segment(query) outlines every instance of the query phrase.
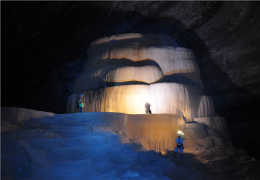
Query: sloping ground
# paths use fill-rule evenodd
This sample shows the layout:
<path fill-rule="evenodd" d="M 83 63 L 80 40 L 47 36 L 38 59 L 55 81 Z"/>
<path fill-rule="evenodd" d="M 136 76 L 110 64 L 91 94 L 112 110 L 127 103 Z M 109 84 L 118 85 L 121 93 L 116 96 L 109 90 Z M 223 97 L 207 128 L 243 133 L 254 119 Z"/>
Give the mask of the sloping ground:
<path fill-rule="evenodd" d="M 23 123 L 26 121 L 33 119 L 39 119 L 47 117 L 51 117 L 55 115 L 55 114 L 50 112 L 46 112 L 29 109 L 22 108 L 8 107 L 1 107 L 1 132 L 7 132 L 9 131 L 16 130 L 23 127 Z"/>
<path fill-rule="evenodd" d="M 190 176 L 194 179 L 200 179 L 204 177 L 202 173 L 192 169 L 187 169 L 182 166 L 178 167 L 175 163 L 170 161 L 151 151 L 142 151 L 138 145 L 132 144 L 122 144 L 118 136 L 109 130 L 116 130 L 116 125 L 121 125 L 115 121 L 122 121 L 123 114 L 101 113 L 80 113 L 76 114 L 58 115 L 39 119 L 35 119 L 24 122 L 24 128 L 17 131 L 13 131 L 2 133 L 2 178 L 5 179 L 69 179 L 91 179 L 110 179 L 114 180 L 119 179 L 145 179 L 149 180 L 168 179 L 172 176 L 185 179 L 185 172 L 189 172 Z M 112 128 L 105 129 L 110 125 L 114 125 Z"/>
<path fill-rule="evenodd" d="M 170 132 L 174 136 L 176 128 L 181 127 L 181 122 L 176 115 L 129 115 L 113 113 L 75 113 L 73 114 L 58 115 L 24 121 L 23 125 L 18 129 L 1 133 L 2 158 L 1 164 L 2 170 L 1 175 L 2 179 L 17 179 L 21 180 L 36 179 L 42 180 L 49 179 L 71 179 L 79 180 L 83 179 L 98 180 L 109 179 L 113 180 L 120 179 L 152 180 L 165 179 L 215 179 L 209 175 L 209 169 L 192 154 L 186 154 L 180 159 L 176 158 L 172 151 L 166 156 L 162 156 L 158 153 L 149 150 L 161 151 L 163 147 L 174 146 L 174 141 L 165 146 L 160 145 L 167 137 L 169 142 Z M 229 177 L 222 174 L 221 179 Z"/>
<path fill-rule="evenodd" d="M 176 139 L 178 130 L 183 130 L 185 134 L 185 151 L 191 153 L 198 153 L 206 150 L 209 148 L 214 148 L 223 144 L 223 138 L 225 131 L 221 125 L 220 128 L 216 128 L 216 124 L 218 125 L 221 119 L 214 120 L 213 118 L 199 118 L 198 121 L 189 122 L 185 123 L 183 118 L 177 115 L 171 114 L 154 114 L 150 115 L 134 114 L 106 113 L 96 113 L 97 118 L 93 122 L 88 119 L 92 113 L 83 113 L 86 119 L 86 123 L 94 129 L 98 129 L 103 131 L 107 131 L 119 134 L 121 138 L 121 142 L 128 143 L 134 143 L 141 144 L 144 150 L 151 150 L 165 154 L 168 151 L 173 151 L 176 146 L 175 139 Z M 2 132 L 27 128 L 33 124 L 37 124 L 38 120 L 53 116 L 54 114 L 39 111 L 15 108 L 3 108 L 2 119 L 3 128 Z M 79 117 L 75 114 L 67 114 L 62 116 L 73 119 Z M 215 122 L 212 128 L 209 123 L 213 120 Z M 54 117 L 61 116 L 61 115 L 57 115 Z"/>

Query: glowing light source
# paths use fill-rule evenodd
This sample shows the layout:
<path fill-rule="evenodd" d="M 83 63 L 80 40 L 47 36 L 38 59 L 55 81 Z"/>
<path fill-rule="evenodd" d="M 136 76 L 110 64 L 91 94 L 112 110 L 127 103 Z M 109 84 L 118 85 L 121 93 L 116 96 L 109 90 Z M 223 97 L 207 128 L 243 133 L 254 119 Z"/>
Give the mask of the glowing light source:
<path fill-rule="evenodd" d="M 184 136 L 184 135 L 183 131 L 179 130 L 178 129 L 177 134 L 180 136 Z"/>

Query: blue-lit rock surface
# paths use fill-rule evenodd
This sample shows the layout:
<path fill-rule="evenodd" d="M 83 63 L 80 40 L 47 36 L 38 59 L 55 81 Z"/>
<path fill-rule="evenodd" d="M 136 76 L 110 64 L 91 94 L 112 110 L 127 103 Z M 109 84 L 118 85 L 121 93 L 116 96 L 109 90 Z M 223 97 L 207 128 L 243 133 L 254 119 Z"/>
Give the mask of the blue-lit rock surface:
<path fill-rule="evenodd" d="M 142 180 L 193 179 L 197 180 L 206 179 L 231 179 L 231 177 L 237 177 L 246 174 L 253 169 L 248 167 L 251 160 L 240 154 L 236 154 L 235 151 L 223 151 L 223 139 L 219 130 L 224 127 L 217 123 L 221 120 L 217 118 L 211 120 L 197 119 L 193 122 L 184 123 L 182 118 L 177 115 L 164 114 L 142 115 L 129 115 L 117 113 L 87 113 L 55 114 L 25 109 L 16 109 L 17 113 L 13 120 L 5 117 L 11 117 L 10 112 L 14 112 L 15 108 L 2 108 L 2 123 L 13 125 L 1 132 L 1 145 L 2 151 L 1 158 L 1 175 L 2 179 L 14 180 L 45 180 L 49 179 L 78 180 L 101 180 L 105 179 L 112 180 L 125 180 L 129 179 Z M 172 150 L 176 146 L 175 142 L 176 132 L 178 128 L 182 128 L 185 134 L 185 148 L 183 156 L 178 158 Z M 238 168 L 234 169 L 234 163 L 237 161 L 242 162 L 246 161 L 246 165 L 243 165 L 243 170 Z M 15 118 L 25 111 L 27 115 L 23 117 L 34 117 L 21 119 L 19 123 Z M 227 159 L 232 154 L 233 159 Z M 42 115 L 38 118 L 34 118 L 39 115 Z M 161 154 L 167 153 L 164 157 Z M 207 122 L 212 122 L 212 124 L 207 124 Z M 231 169 L 234 173 L 230 174 Z"/>
<path fill-rule="evenodd" d="M 146 180 L 171 179 L 174 177 L 185 178 L 187 173 L 194 179 L 201 179 L 207 174 L 199 171 L 183 165 L 179 165 L 172 161 L 170 161 L 159 154 L 153 148 L 160 145 L 160 141 L 155 141 L 154 146 L 146 147 L 144 143 L 145 139 L 152 141 L 154 137 L 158 137 L 159 130 L 155 128 L 156 121 L 159 117 L 150 118 L 145 115 L 128 115 L 113 113 L 76 113 L 72 114 L 48 116 L 38 119 L 31 119 L 23 121 L 23 124 L 14 130 L 2 132 L 2 177 L 8 179 L 73 179 L 77 180 L 86 179 L 135 179 Z M 171 115 L 165 115 L 169 119 L 165 121 L 161 120 L 162 128 L 175 123 L 175 126 L 169 127 L 165 130 L 166 134 L 171 132 L 175 134 L 176 128 L 178 125 L 177 121 L 168 122 Z M 175 142 L 172 138 L 172 147 Z M 154 127 L 154 134 L 151 132 Z M 140 133 L 132 134 L 136 131 Z"/>

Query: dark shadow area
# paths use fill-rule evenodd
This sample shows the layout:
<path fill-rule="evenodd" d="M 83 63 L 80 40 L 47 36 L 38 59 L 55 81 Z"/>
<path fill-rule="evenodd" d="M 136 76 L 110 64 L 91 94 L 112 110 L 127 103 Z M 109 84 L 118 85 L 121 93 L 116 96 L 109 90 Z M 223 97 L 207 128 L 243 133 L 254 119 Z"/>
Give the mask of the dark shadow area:
<path fill-rule="evenodd" d="M 165 76 L 157 82 L 155 83 L 165 82 L 169 82 L 178 83 L 193 87 L 199 89 L 203 88 L 202 87 L 200 83 L 187 77 L 187 75 L 185 74 L 176 73 L 176 74 L 169 75 Z"/>
<path fill-rule="evenodd" d="M 232 179 L 230 174 L 214 174 L 210 168 L 206 163 L 202 163 L 197 157 L 192 154 L 188 153 L 177 153 L 173 151 L 168 151 L 166 155 L 164 156 L 163 157 L 173 162 L 178 166 L 183 168 L 183 170 L 179 173 L 185 173 L 184 170 L 185 169 L 194 168 L 194 170 L 198 172 L 199 175 L 201 173 L 205 176 L 199 177 L 202 179 L 214 179 L 216 180 L 220 178 L 221 176 L 221 179 Z M 173 175 L 169 177 L 172 177 L 173 179 L 177 178 Z M 189 176 L 189 174 L 186 174 L 186 176 Z M 194 178 L 196 179 L 195 176 Z M 191 176 L 190 178 L 192 178 Z"/>
<path fill-rule="evenodd" d="M 6 180 L 13 179 L 11 180 L 26 179 L 30 179 L 31 177 L 31 173 L 33 168 L 32 164 L 32 160 L 30 156 L 30 155 L 20 143 L 14 142 L 10 136 L 12 136 L 11 133 L 1 133 L 1 179 Z"/>
<path fill-rule="evenodd" d="M 159 69 L 161 70 L 160 66 L 153 60 L 151 59 L 146 59 L 136 62 L 133 61 L 129 59 L 124 58 L 122 59 L 103 59 L 98 63 L 93 63 L 89 64 L 90 66 L 92 65 L 100 67 L 102 71 L 102 68 L 106 68 L 110 70 L 114 70 L 113 68 L 121 67 L 126 66 L 133 66 L 137 67 L 148 66 L 155 66 Z"/>
<path fill-rule="evenodd" d="M 197 158 L 199 157 L 192 154 L 188 153 L 178 154 L 172 151 L 170 151 L 165 157 L 164 155 L 165 158 L 170 160 L 176 163 L 176 165 L 182 166 L 185 167 L 195 168 L 198 172 L 202 172 L 207 173 L 206 179 L 214 179 L 218 180 L 221 179 L 225 180 L 250 179 L 258 179 L 260 176 L 257 166 L 259 165 L 259 162 L 253 161 L 255 162 L 251 162 L 247 160 L 242 160 L 243 155 L 236 153 L 232 156 L 223 158 L 216 158 L 216 153 L 213 155 L 208 154 L 207 157 L 200 157 L 201 159 Z M 237 158 L 235 158 L 239 156 L 239 157 L 242 157 L 241 159 Z M 218 154 L 217 156 L 221 157 L 222 156 Z M 203 159 L 204 162 L 200 162 Z"/>
<path fill-rule="evenodd" d="M 105 83 L 107 87 L 117 86 L 126 85 L 149 85 L 149 83 L 142 82 L 138 81 L 128 81 L 124 82 L 107 82 Z"/>
<path fill-rule="evenodd" d="M 91 46 L 91 50 L 103 50 L 107 51 L 108 50 L 104 48 L 110 46 L 115 47 L 120 50 L 120 49 L 135 48 L 141 48 L 141 45 L 140 47 L 136 45 L 137 42 L 142 44 L 142 47 L 169 47 L 167 46 L 174 47 L 178 47 L 178 45 L 176 41 L 168 36 L 167 38 L 166 33 L 164 39 L 155 36 L 156 34 L 156 32 L 142 32 L 143 34 L 142 33 L 141 37 L 133 38 L 128 38 L 116 40 L 112 40 L 108 42 L 101 43 L 95 44 Z M 98 51 L 102 54 L 105 53 L 102 51 Z M 111 33 L 111 35 L 114 35 L 118 33 L 116 33 Z M 161 32 L 162 33 L 157 33 L 160 35 L 163 33 Z M 136 32 L 141 33 L 137 31 L 136 31 Z M 127 32 L 130 33 L 132 32 Z"/>

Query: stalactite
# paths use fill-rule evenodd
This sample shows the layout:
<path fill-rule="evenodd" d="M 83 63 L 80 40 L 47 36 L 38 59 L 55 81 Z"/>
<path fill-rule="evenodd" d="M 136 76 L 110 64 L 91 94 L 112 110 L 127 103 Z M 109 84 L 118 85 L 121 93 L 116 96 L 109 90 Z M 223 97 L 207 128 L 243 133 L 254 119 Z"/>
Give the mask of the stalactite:
<path fill-rule="evenodd" d="M 172 37 L 166 35 L 144 34 L 131 33 L 133 34 L 124 34 L 101 38 L 93 42 L 88 49 L 88 63 L 85 68 L 87 73 L 90 77 L 89 79 L 84 76 L 81 81 L 77 81 L 77 86 L 84 86 L 87 88 L 80 88 L 82 93 L 84 90 L 85 97 L 84 99 L 86 106 L 83 111 L 90 112 L 117 112 L 131 114 L 145 114 L 145 104 L 149 102 L 151 113 L 159 114 L 166 113 L 174 114 L 178 114 L 188 121 L 198 117 L 214 116 L 214 106 L 210 98 L 203 95 L 202 89 L 203 85 L 200 79 L 200 72 L 194 55 L 192 50 L 179 46 Z M 93 81 L 83 82 L 84 78 L 88 80 L 92 78 Z"/>
<path fill-rule="evenodd" d="M 151 112 L 154 114 L 162 114 L 164 113 L 177 114 L 181 113 L 185 118 L 189 120 L 197 116 L 194 110 L 198 109 L 198 105 L 197 101 L 200 97 L 197 91 L 194 90 L 190 87 L 177 83 L 156 83 L 149 85 L 135 85 L 137 84 L 115 86 L 103 88 L 96 90 L 88 90 L 84 92 L 84 99 L 85 107 L 84 111 L 89 112 L 117 112 L 131 114 L 145 114 L 145 104 L 148 103 L 151 105 Z M 213 110 L 207 109 L 208 112 Z M 214 108 L 210 106 L 209 108 Z"/>
<path fill-rule="evenodd" d="M 208 96 L 201 96 L 199 105 L 198 110 L 198 117 L 206 117 L 215 116 L 214 105 L 211 98 Z"/>

